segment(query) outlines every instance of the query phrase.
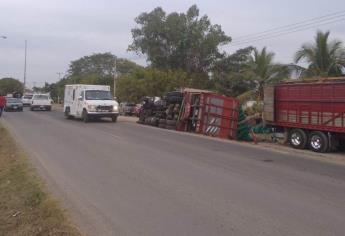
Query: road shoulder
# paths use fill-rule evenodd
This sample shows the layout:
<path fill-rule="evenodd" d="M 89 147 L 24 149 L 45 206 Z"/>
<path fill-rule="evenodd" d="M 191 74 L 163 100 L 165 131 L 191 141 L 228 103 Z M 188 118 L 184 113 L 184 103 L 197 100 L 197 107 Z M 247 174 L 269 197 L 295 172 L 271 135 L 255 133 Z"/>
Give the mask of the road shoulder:
<path fill-rule="evenodd" d="M 81 234 L 77 228 L 71 224 L 64 211 L 60 207 L 59 203 L 48 193 L 45 186 L 37 175 L 35 170 L 28 161 L 26 154 L 11 136 L 1 123 L 0 126 L 0 203 L 0 229 L 1 235 L 59 235 L 63 234 L 72 236 Z"/>

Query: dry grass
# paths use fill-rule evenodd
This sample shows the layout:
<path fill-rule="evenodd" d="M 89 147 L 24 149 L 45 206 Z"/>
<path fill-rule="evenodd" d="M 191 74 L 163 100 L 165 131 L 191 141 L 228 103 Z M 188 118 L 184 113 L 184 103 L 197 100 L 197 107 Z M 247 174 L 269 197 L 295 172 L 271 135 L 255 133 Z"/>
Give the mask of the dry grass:
<path fill-rule="evenodd" d="M 50 195 L 46 193 L 41 182 L 35 174 L 33 169 L 28 164 L 24 154 L 10 136 L 4 128 L 0 125 L 0 236 L 14 235 L 18 236 L 25 235 L 40 235 L 44 236 L 49 235 L 81 235 L 76 228 L 72 226 L 66 217 L 64 212 L 59 207 L 56 201 L 52 199 Z"/>

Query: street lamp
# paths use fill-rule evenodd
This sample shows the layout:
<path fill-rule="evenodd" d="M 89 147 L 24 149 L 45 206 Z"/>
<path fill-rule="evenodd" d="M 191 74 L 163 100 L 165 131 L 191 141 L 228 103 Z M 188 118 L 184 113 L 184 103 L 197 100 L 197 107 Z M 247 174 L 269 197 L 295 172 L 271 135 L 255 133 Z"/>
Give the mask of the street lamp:
<path fill-rule="evenodd" d="M 26 83 L 26 74 L 27 60 L 27 40 L 25 40 L 25 52 L 24 67 L 24 90 L 23 94 L 25 93 Z"/>

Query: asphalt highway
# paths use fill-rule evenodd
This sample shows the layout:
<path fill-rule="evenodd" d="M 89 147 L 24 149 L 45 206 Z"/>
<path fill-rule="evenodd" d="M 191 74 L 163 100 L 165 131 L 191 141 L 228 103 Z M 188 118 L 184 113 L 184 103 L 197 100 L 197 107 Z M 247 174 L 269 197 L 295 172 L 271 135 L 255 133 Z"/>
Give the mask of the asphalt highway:
<path fill-rule="evenodd" d="M 17 140 L 27 151 L 33 164 L 46 181 L 48 186 L 67 209 L 78 226 L 89 235 L 146 235 L 150 236 L 173 235 L 179 236 L 188 235 L 202 236 L 221 235 L 273 235 L 299 235 L 304 236 L 345 235 L 345 166 L 316 161 L 299 156 L 260 149 L 246 145 L 218 141 L 140 125 L 120 119 L 118 123 L 107 121 L 84 123 L 78 120 L 66 120 L 60 111 L 44 112 L 31 112 L 26 110 L 21 113 L 5 113 L 0 121 L 6 125 Z"/>

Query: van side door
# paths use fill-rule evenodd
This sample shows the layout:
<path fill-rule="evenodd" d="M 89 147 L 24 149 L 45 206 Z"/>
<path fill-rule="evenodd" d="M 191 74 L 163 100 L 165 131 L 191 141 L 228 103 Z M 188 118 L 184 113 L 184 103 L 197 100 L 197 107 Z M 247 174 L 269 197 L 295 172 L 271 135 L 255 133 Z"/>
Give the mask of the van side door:
<path fill-rule="evenodd" d="M 76 99 L 77 106 L 76 104 L 77 110 L 77 115 L 80 116 L 82 115 L 83 107 L 83 105 L 85 97 L 84 90 L 81 90 L 78 95 Z"/>

